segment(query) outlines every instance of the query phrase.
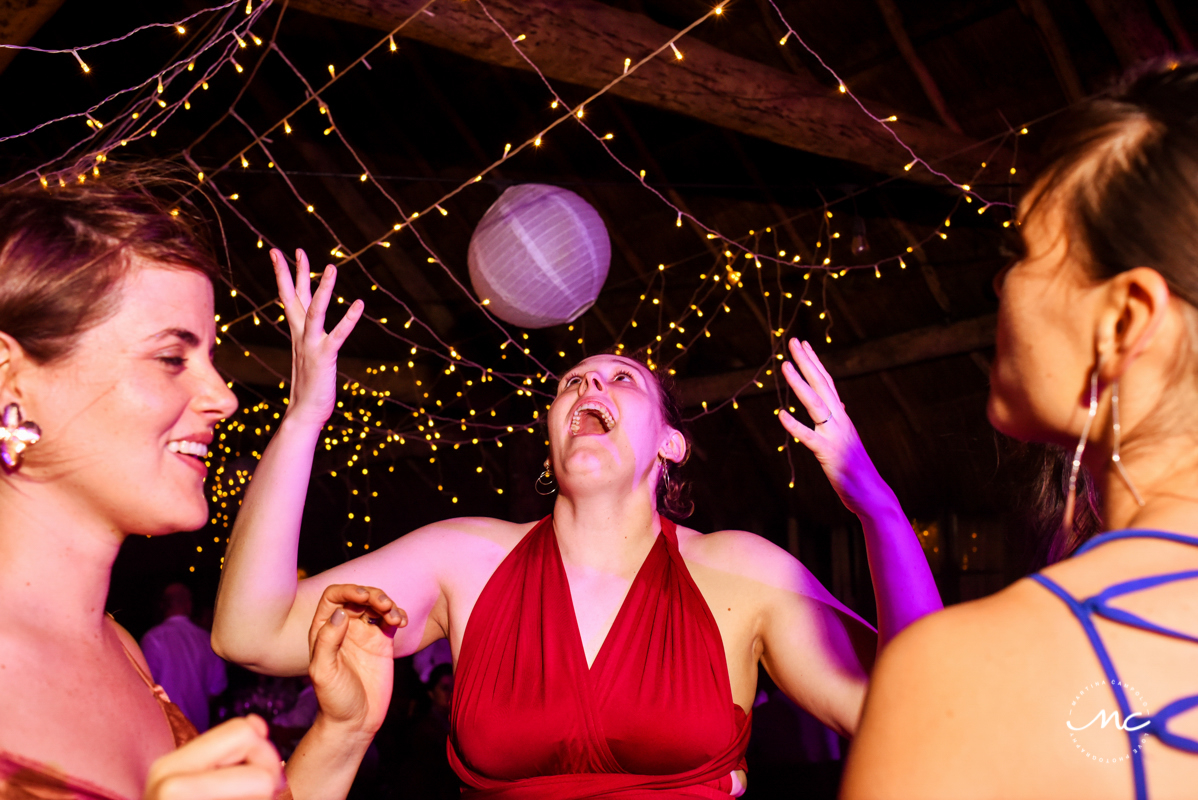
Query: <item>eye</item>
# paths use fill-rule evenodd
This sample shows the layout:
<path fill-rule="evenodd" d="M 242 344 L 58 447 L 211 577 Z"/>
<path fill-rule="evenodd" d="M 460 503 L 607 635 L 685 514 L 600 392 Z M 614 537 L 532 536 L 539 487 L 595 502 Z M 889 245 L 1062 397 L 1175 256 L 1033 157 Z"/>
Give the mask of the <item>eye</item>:
<path fill-rule="evenodd" d="M 581 380 L 581 376 L 577 375 L 572 375 L 564 379 L 561 385 L 561 389 L 565 389 L 577 384 Z"/>
<path fill-rule="evenodd" d="M 168 356 L 164 357 L 161 357 L 157 360 L 173 368 L 180 369 L 186 365 L 187 359 L 183 357 L 175 356 Z"/>
<path fill-rule="evenodd" d="M 634 382 L 634 379 L 631 373 L 627 371 L 622 370 L 615 373 L 612 378 L 613 382 L 623 379 L 626 382 Z"/>

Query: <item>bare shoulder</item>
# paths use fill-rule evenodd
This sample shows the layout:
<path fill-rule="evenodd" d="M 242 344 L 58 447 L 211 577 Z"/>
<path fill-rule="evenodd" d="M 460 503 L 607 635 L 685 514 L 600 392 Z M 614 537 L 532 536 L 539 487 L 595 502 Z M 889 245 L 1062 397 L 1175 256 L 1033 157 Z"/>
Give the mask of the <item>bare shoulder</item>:
<path fill-rule="evenodd" d="M 152 674 L 147 662 L 136 639 L 110 615 L 107 619 L 118 638 L 119 642 L 140 667 L 144 670 L 146 674 Z"/>
<path fill-rule="evenodd" d="M 1060 644 L 1081 644 L 1082 634 L 1058 600 L 1026 578 L 987 598 L 957 605 L 925 617 L 906 628 L 881 653 L 870 680 L 861 723 L 846 769 L 843 797 L 957 797 L 966 785 L 989 787 L 1001 796 L 1019 796 L 1021 787 L 1013 779 L 1008 765 L 1019 762 L 1026 774 L 1051 769 L 1039 761 L 1058 758 L 1055 745 L 1068 743 L 1064 738 L 1050 746 L 1032 747 L 1039 737 L 1028 734 L 1064 727 L 1058 717 L 1074 692 L 1075 665 L 1062 662 Z"/>
<path fill-rule="evenodd" d="M 734 579 L 744 580 L 799 594 L 840 607 L 839 603 L 802 563 L 787 551 L 759 535 L 741 530 L 723 530 L 705 534 L 679 525 L 678 534 L 680 551 L 689 566 L 696 565 L 721 572 Z"/>
<path fill-rule="evenodd" d="M 444 546 L 459 550 L 463 548 L 496 546 L 509 551 L 535 526 L 536 522 L 515 523 L 488 517 L 459 517 L 435 522 L 412 531 L 396 540 L 393 544 L 405 542 L 412 546 L 431 547 Z"/>
<path fill-rule="evenodd" d="M 417 574 L 433 577 L 448 569 L 447 575 L 475 563 L 490 563 L 507 555 L 536 523 L 514 523 L 487 517 L 460 517 L 435 522 L 407 533 L 378 549 L 360 556 L 333 570 L 338 580 L 354 580 L 380 586 L 387 575 L 413 577 Z"/>

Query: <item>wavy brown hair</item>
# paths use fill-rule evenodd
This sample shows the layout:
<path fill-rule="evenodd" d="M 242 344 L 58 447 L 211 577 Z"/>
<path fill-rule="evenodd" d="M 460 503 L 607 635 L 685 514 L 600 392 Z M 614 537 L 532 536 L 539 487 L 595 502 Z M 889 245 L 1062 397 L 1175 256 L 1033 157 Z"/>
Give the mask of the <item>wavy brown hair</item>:
<path fill-rule="evenodd" d="M 115 168 L 99 178 L 45 187 L 37 183 L 0 189 L 0 331 L 12 336 L 34 361 L 45 364 L 68 355 L 80 335 L 106 319 L 116 309 L 119 284 L 137 257 L 163 265 L 198 271 L 215 282 L 221 274 L 205 235 L 205 225 L 195 208 L 179 196 L 186 186 L 160 167 Z"/>

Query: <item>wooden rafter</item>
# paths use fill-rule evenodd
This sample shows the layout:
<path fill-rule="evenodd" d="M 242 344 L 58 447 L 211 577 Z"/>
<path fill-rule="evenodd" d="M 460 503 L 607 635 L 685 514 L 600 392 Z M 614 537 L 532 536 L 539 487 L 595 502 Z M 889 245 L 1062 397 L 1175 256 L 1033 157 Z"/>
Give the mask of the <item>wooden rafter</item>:
<path fill-rule="evenodd" d="M 0 0 L 0 43 L 20 45 L 26 44 L 41 27 L 49 20 L 62 4 L 64 0 Z M 0 73 L 4 70 L 16 55 L 18 51 L 9 49 L 0 49 Z"/>
<path fill-rule="evenodd" d="M 787 73 L 725 52 L 694 38 L 684 38 L 679 46 L 685 57 L 679 61 L 666 52 L 614 87 L 613 94 L 809 152 L 861 164 L 879 172 L 935 183 L 938 179 L 917 170 L 903 171 L 911 157 L 893 138 L 888 128 L 868 118 L 850 99 L 804 75 Z M 641 59 L 670 39 L 675 32 L 642 16 L 590 0 L 488 0 L 487 9 L 512 33 L 526 36 L 518 45 L 549 78 L 598 89 L 622 73 L 625 58 Z M 528 66 L 475 2 L 457 0 L 433 5 L 434 16 L 419 15 L 401 34 L 479 61 L 526 70 Z M 938 166 L 963 180 L 976 172 L 980 152 L 975 141 L 935 124 L 901 114 L 890 127 L 919 154 L 932 160 L 945 158 Z M 418 0 L 291 0 L 292 8 L 389 31 L 418 10 Z M 871 102 L 871 112 L 882 118 L 898 112 Z"/>
<path fill-rule="evenodd" d="M 822 362 L 833 378 L 854 377 L 952 355 L 957 355 L 991 346 L 994 342 L 996 315 L 986 316 L 947 325 L 938 325 L 863 343 L 820 355 Z M 746 369 L 717 375 L 683 380 L 678 383 L 678 391 L 684 406 L 691 407 L 706 401 L 710 405 L 736 395 L 742 397 L 774 391 L 773 386 L 755 369 Z M 763 383 L 762 388 L 752 384 L 755 379 Z"/>

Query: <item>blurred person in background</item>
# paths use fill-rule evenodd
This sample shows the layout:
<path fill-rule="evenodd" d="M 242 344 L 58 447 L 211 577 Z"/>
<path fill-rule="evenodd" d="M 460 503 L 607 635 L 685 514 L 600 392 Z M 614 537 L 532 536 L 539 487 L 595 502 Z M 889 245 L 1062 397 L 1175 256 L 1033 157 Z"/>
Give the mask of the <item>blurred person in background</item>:
<path fill-rule="evenodd" d="M 209 632 L 192 622 L 192 592 L 183 583 L 172 583 L 164 589 L 160 602 L 163 622 L 147 631 L 141 641 L 141 648 L 152 675 L 200 732 L 206 731 L 210 725 L 209 700 L 224 691 L 227 685 L 226 664 L 212 651 Z"/>

